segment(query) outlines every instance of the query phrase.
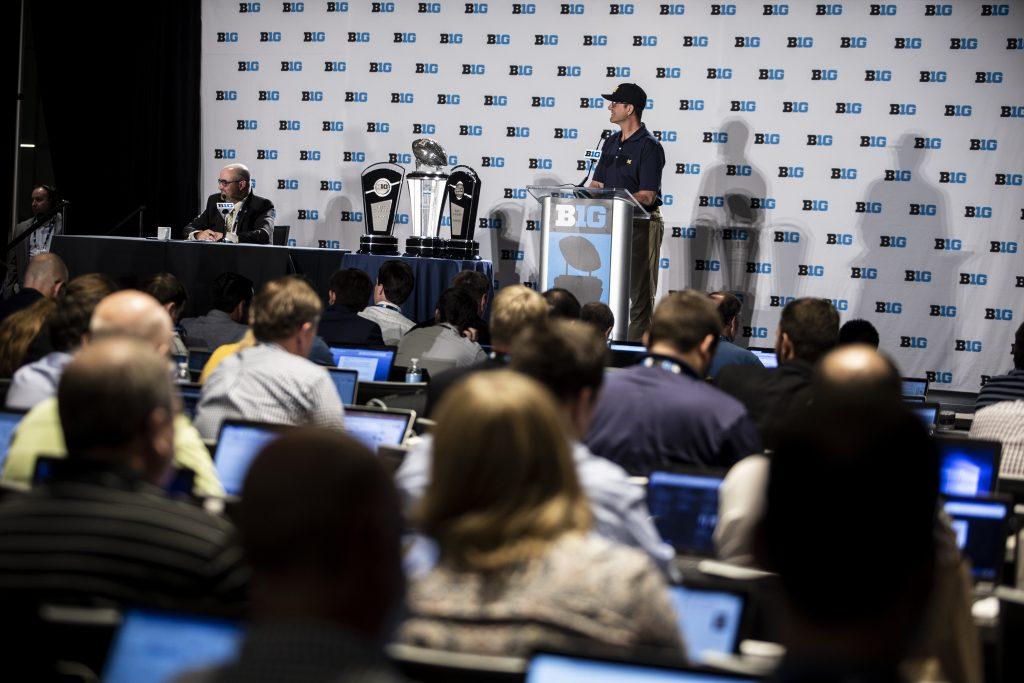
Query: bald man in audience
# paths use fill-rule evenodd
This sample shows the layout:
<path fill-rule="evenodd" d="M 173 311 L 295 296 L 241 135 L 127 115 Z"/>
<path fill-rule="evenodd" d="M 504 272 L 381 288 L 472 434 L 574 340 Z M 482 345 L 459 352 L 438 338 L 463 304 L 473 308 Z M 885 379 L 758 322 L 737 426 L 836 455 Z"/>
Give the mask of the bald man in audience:
<path fill-rule="evenodd" d="M 124 290 L 107 296 L 97 305 L 90 323 L 90 337 L 92 341 L 108 336 L 129 336 L 141 340 L 167 360 L 167 370 L 169 377 L 172 369 L 168 354 L 172 344 L 173 328 L 169 315 L 156 299 L 136 290 Z M 31 482 L 37 458 L 41 455 L 64 457 L 67 452 L 58 412 L 58 403 L 55 397 L 40 402 L 23 418 L 14 435 L 2 476 L 3 480 L 24 483 Z M 223 489 L 216 474 L 210 455 L 199 434 L 188 418 L 179 412 L 174 417 L 174 465 L 179 468 L 186 468 L 195 472 L 195 492 L 204 495 L 223 495 Z"/>
<path fill-rule="evenodd" d="M 165 358 L 144 341 L 123 337 L 108 337 L 83 349 L 66 369 L 59 386 L 60 420 L 71 454 L 54 468 L 50 479 L 25 496 L 12 498 L 0 505 L 0 598 L 4 606 L 3 617 L 6 651 L 12 655 L 6 667 L 42 663 L 27 653 L 38 647 L 52 657 L 53 634 L 35 638 L 26 614 L 45 602 L 156 607 L 165 609 L 242 611 L 248 574 L 231 524 L 189 503 L 170 500 L 162 489 L 171 472 L 177 403 Z M 48 677 L 15 676 L 11 680 L 52 680 Z"/>
<path fill-rule="evenodd" d="M 980 642 L 970 611 L 972 591 L 969 572 L 957 548 L 948 518 L 941 513 L 934 523 L 935 563 L 934 585 L 929 596 L 921 643 L 912 655 L 918 666 L 929 666 L 921 660 L 937 661 L 945 675 L 945 680 L 980 682 L 982 678 Z M 888 358 L 869 345 L 854 344 L 837 348 L 822 359 L 814 382 L 813 401 L 865 407 L 863 413 L 887 420 L 893 413 L 904 411 L 900 398 L 900 373 Z M 764 514 L 772 459 L 767 455 L 756 455 L 744 459 L 731 468 L 719 489 L 719 519 L 713 535 L 719 559 L 735 564 L 756 567 L 755 536 Z M 862 430 L 869 431 L 876 427 L 865 418 Z M 818 482 L 825 491 L 829 488 L 829 482 Z M 878 563 L 886 563 L 886 557 L 877 557 Z M 805 540 L 813 546 L 813 538 Z"/>
<path fill-rule="evenodd" d="M 67 267 L 61 258 L 55 254 L 47 252 L 33 257 L 26 271 L 24 286 L 14 295 L 0 303 L 0 322 L 12 314 L 27 307 L 33 303 L 45 297 L 53 299 L 57 298 L 68 279 L 69 275 Z"/>

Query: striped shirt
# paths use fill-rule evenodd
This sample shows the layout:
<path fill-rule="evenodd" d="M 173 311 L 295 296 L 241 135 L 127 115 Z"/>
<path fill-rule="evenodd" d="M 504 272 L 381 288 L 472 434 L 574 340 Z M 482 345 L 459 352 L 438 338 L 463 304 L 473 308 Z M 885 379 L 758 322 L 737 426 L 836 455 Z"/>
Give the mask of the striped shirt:
<path fill-rule="evenodd" d="M 1017 368 L 1004 375 L 993 377 L 981 388 L 976 401 L 976 409 L 991 405 L 998 402 L 1024 399 L 1024 369 Z"/>
<path fill-rule="evenodd" d="M 131 472 L 79 459 L 69 459 L 51 482 L 22 497 L 13 498 L 0 505 L 0 600 L 5 604 L 22 599 L 30 601 L 47 600 L 141 605 L 161 608 L 238 611 L 243 604 L 248 573 L 231 524 L 188 503 L 173 501 Z"/>
<path fill-rule="evenodd" d="M 975 413 L 969 434 L 971 438 L 997 441 L 1002 444 L 1002 458 L 999 477 L 1024 479 L 1024 399 L 1014 401 L 1002 401 L 979 410 Z"/>
<path fill-rule="evenodd" d="M 327 370 L 272 343 L 260 343 L 255 346 L 246 348 L 224 359 L 204 384 L 200 401 L 196 409 L 195 425 L 204 439 L 216 440 L 223 420 L 236 419 L 284 425 L 308 425 L 339 430 L 343 428 L 344 410 L 336 388 Z"/>

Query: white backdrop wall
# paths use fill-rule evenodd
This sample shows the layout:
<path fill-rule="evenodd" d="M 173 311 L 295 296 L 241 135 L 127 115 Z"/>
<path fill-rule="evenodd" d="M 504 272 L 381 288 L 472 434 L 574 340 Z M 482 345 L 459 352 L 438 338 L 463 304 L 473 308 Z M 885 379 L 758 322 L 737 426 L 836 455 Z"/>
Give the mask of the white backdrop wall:
<path fill-rule="evenodd" d="M 483 257 L 494 259 L 496 285 L 538 281 L 539 208 L 523 189 L 528 185 L 580 182 L 582 153 L 611 128 L 601 95 L 626 80 L 642 84 L 651 99 L 643 120 L 666 146 L 663 189 L 666 226 L 659 290 L 728 288 L 747 294 L 743 334 L 754 346 L 772 346 L 780 308 L 792 296 L 833 298 L 843 318 L 869 318 L 905 374 L 930 377 L 937 388 L 975 391 L 986 376 L 1008 370 L 1013 333 L 1023 317 L 1024 267 L 1021 253 L 1024 94 L 1024 6 L 1014 3 L 836 2 L 525 2 L 233 2 L 205 0 L 203 7 L 202 188 L 213 192 L 218 169 L 233 160 L 252 168 L 258 194 L 271 197 L 297 245 L 355 249 L 363 226 L 358 174 L 370 163 L 393 160 L 413 169 L 409 144 L 418 137 L 435 137 L 455 162 L 474 166 L 484 181 L 477 234 Z M 408 237 L 408 197 L 404 195 L 396 235 Z"/>

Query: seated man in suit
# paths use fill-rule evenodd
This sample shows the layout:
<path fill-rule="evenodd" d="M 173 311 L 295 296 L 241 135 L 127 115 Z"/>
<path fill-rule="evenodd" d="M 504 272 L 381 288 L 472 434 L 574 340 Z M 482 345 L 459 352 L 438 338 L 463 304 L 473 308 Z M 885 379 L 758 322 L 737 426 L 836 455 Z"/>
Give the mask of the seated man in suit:
<path fill-rule="evenodd" d="M 182 329 L 185 343 L 190 347 L 206 347 L 213 350 L 223 345 L 238 342 L 248 330 L 248 309 L 254 294 L 254 283 L 249 279 L 236 273 L 226 272 L 217 276 L 210 288 L 212 308 L 203 316 L 182 319 L 179 324 Z"/>
<path fill-rule="evenodd" d="M 723 330 L 715 354 L 708 372 L 709 377 L 715 378 L 722 368 L 732 365 L 750 365 L 762 368 L 762 364 L 752 352 L 733 343 L 739 327 L 740 315 L 742 308 L 742 302 L 733 294 L 729 292 L 713 292 L 710 296 L 716 305 L 723 324 Z"/>
<path fill-rule="evenodd" d="M 230 164 L 220 171 L 218 181 L 220 191 L 209 196 L 204 211 L 185 226 L 184 235 L 187 240 L 237 242 L 263 244 L 271 244 L 276 215 L 273 203 L 269 200 L 258 196 L 251 192 L 250 173 L 247 167 L 241 164 Z M 218 208 L 218 204 L 232 204 L 230 208 Z"/>
<path fill-rule="evenodd" d="M 397 345 L 403 335 L 415 326 L 415 322 L 404 316 L 400 307 L 410 296 L 414 288 L 415 278 L 411 267 L 405 261 L 394 259 L 382 263 L 378 271 L 376 284 L 373 290 L 373 305 L 365 307 L 358 315 L 376 323 L 380 326 L 385 344 Z"/>
<path fill-rule="evenodd" d="M 348 268 L 336 272 L 332 275 L 328 295 L 328 306 L 324 309 L 319 322 L 318 335 L 329 344 L 352 344 L 380 346 L 384 344 L 381 328 L 377 323 L 359 314 L 365 309 L 373 291 L 373 283 L 365 272 L 357 268 Z"/>

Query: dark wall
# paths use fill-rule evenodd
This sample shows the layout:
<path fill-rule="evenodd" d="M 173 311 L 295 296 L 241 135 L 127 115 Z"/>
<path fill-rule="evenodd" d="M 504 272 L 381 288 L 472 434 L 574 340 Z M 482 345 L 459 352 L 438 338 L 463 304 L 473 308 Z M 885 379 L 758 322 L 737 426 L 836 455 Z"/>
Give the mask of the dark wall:
<path fill-rule="evenodd" d="M 70 204 L 69 232 L 81 234 L 106 234 L 139 205 L 147 206 L 144 222 L 146 234 L 154 235 L 156 225 L 180 226 L 200 210 L 196 180 L 199 172 L 200 124 L 199 102 L 201 17 L 199 0 L 141 4 L 116 0 L 100 3 L 70 3 L 52 0 L 30 0 L 38 67 L 39 94 L 49 135 L 56 184 Z M 114 234 L 137 235 L 139 221 L 135 217 Z"/>

